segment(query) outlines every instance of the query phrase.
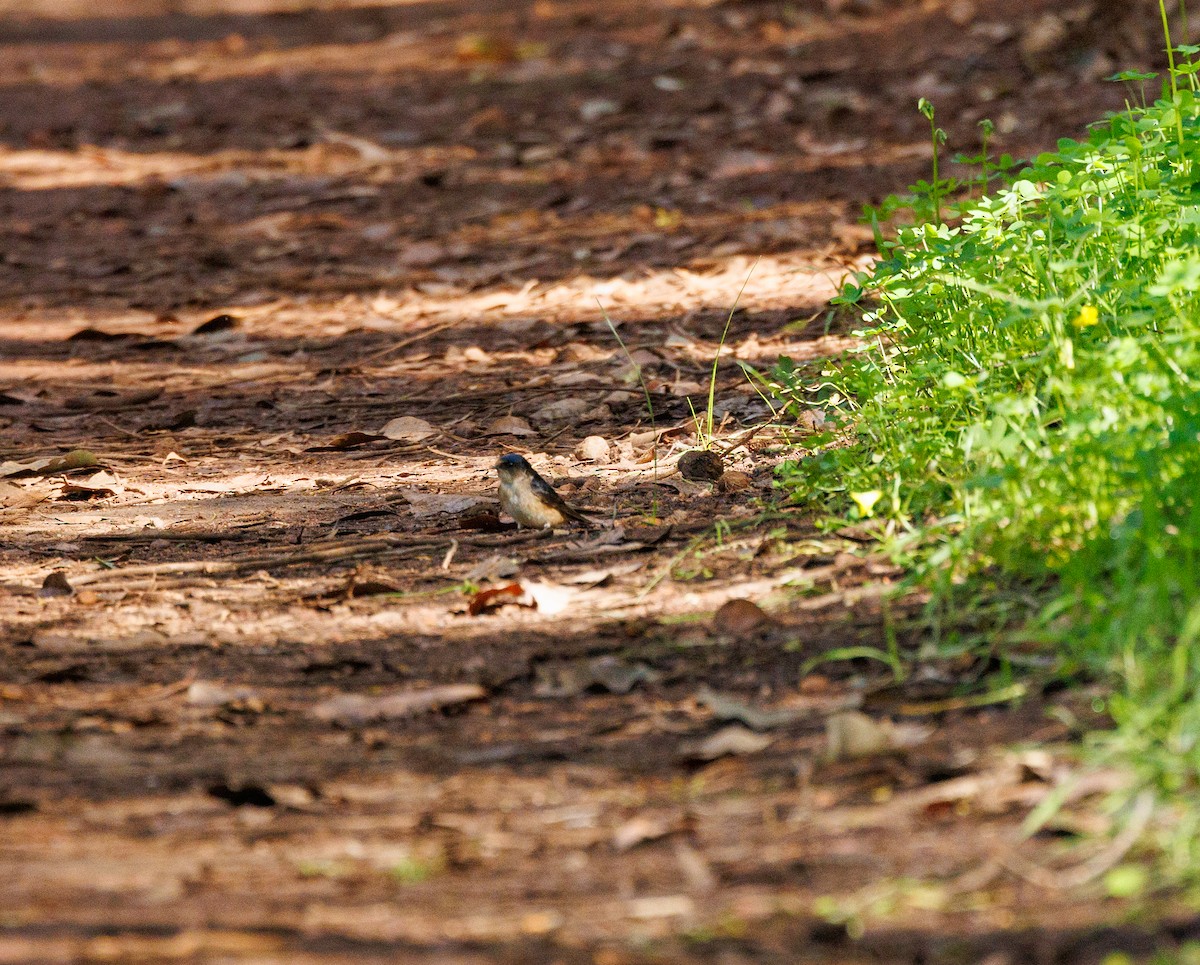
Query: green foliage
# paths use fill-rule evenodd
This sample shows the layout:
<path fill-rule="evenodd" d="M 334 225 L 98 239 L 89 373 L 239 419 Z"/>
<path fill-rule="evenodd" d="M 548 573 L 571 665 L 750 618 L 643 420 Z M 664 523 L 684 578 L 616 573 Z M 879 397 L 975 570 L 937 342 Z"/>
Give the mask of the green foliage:
<path fill-rule="evenodd" d="M 946 204 L 963 186 L 935 179 L 868 215 L 875 224 L 907 206 L 917 219 L 882 243 L 883 261 L 847 284 L 840 300 L 863 313 L 858 350 L 842 364 L 818 372 L 786 367 L 774 373 L 792 405 L 825 405 L 832 433 L 809 453 L 781 468 L 781 482 L 800 499 L 815 498 L 853 518 L 855 495 L 878 493 L 872 513 L 924 538 L 927 564 L 958 575 L 987 570 L 1043 590 L 1046 609 L 1033 636 L 1063 653 L 1074 666 L 1117 682 L 1110 710 L 1119 728 L 1104 745 L 1161 787 L 1194 792 L 1200 781 L 1200 380 L 1200 109 L 1194 48 L 1182 47 L 1158 101 L 1111 116 L 1082 141 L 1066 139 L 1021 170 L 979 157 L 981 197 Z M 936 142 L 932 108 L 922 105 Z"/>

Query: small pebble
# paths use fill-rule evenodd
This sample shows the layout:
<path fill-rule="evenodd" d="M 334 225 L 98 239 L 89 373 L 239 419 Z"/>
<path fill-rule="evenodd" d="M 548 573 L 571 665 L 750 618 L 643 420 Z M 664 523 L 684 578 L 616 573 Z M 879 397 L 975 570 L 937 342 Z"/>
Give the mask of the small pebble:
<path fill-rule="evenodd" d="M 609 461 L 610 455 L 610 444 L 603 436 L 592 435 L 583 439 L 576 448 L 576 455 L 582 460 L 594 463 L 604 463 Z"/>

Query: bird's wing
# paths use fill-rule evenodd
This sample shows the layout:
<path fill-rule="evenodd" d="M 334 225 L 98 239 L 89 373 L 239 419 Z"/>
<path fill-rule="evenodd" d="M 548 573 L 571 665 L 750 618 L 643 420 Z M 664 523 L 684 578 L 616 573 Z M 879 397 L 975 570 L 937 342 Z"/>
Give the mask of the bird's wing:
<path fill-rule="evenodd" d="M 586 526 L 590 526 L 593 521 L 587 516 L 569 505 L 555 489 L 540 476 L 535 475 L 531 481 L 531 486 L 535 494 L 545 502 L 556 509 L 565 517 L 576 521 Z"/>

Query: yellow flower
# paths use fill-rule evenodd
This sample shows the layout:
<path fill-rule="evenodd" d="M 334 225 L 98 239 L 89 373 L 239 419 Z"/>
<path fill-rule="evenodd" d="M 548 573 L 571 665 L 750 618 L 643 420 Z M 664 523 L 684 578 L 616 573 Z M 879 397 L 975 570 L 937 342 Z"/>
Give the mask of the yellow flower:
<path fill-rule="evenodd" d="M 848 494 L 857 506 L 862 517 L 866 518 L 873 515 L 875 505 L 882 497 L 882 492 L 878 490 L 873 490 L 869 491 L 853 493 Z"/>
<path fill-rule="evenodd" d="M 1072 321 L 1072 325 L 1078 328 L 1085 328 L 1098 325 L 1098 311 L 1096 307 L 1091 305 L 1085 305 L 1080 308 L 1079 314 Z"/>

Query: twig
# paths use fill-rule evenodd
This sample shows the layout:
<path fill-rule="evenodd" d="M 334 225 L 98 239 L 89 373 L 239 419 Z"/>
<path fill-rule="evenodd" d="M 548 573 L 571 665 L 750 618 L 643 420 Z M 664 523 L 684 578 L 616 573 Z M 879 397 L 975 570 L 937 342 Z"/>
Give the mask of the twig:
<path fill-rule="evenodd" d="M 454 319 L 434 325 L 396 343 L 390 345 L 383 349 L 365 357 L 360 363 L 371 363 L 410 346 L 415 343 L 461 323 L 467 319 L 464 315 Z"/>
<path fill-rule="evenodd" d="M 736 441 L 732 441 L 720 451 L 721 455 L 727 455 L 738 447 L 745 445 L 761 431 L 776 424 L 777 420 L 774 418 L 753 428 L 744 436 Z"/>
<path fill-rule="evenodd" d="M 242 540 L 256 536 L 248 529 L 240 532 L 193 532 L 173 530 L 150 530 L 143 532 L 99 534 L 82 535 L 80 541 L 99 542 L 140 543 L 146 542 L 165 541 L 212 543 Z"/>
<path fill-rule="evenodd" d="M 449 453 L 431 446 L 422 446 L 426 450 L 455 462 L 466 465 L 473 465 L 478 457 L 468 458 Z"/>
<path fill-rule="evenodd" d="M 298 553 L 279 555 L 258 555 L 222 561 L 187 561 L 137 565 L 111 570 L 83 574 L 70 578 L 73 586 L 96 584 L 115 576 L 122 579 L 145 576 L 169 576 L 193 574 L 214 575 L 229 575 L 264 568 L 273 568 L 319 562 L 325 562 L 393 550 L 407 552 L 433 548 L 441 545 L 441 541 L 402 542 L 397 536 L 372 540 L 356 539 Z M 124 588 L 121 582 L 115 582 L 111 588 L 116 589 Z"/>
<path fill-rule="evenodd" d="M 28 688 L 17 686 L 11 689 L 22 695 L 15 698 L 8 694 L 6 699 L 31 700 L 36 703 L 71 710 L 88 710 L 118 703 L 125 707 L 157 702 L 171 697 L 188 689 L 196 679 L 196 673 L 193 669 L 182 679 L 173 683 L 135 688 L 130 692 L 112 692 L 102 695 L 97 695 L 94 699 L 72 700 L 64 700 L 54 696 L 40 693 L 27 694 Z"/>
<path fill-rule="evenodd" d="M 1100 877 L 1121 861 L 1142 835 L 1148 825 L 1154 809 L 1154 799 L 1151 792 L 1143 791 L 1135 800 L 1129 820 L 1109 845 L 1097 854 L 1072 867 L 1058 871 L 1038 866 L 1019 857 L 1015 852 L 999 859 L 1006 869 L 1037 886 L 1052 890 L 1069 890 L 1077 888 Z"/>

